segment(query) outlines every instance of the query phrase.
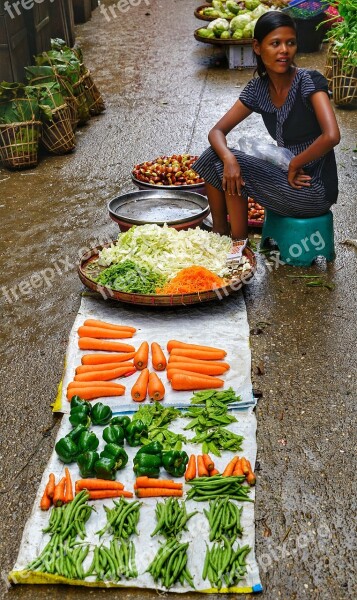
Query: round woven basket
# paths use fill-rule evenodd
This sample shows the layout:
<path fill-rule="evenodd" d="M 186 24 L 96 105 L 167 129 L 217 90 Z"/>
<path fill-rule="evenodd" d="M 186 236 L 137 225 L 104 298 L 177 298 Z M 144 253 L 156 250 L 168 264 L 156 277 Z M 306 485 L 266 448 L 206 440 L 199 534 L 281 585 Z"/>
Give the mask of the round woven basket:
<path fill-rule="evenodd" d="M 357 106 L 357 68 L 355 67 L 351 69 L 346 64 L 344 60 L 334 53 L 332 51 L 332 88 L 333 100 L 336 106 L 345 106 L 349 105 L 353 106 Z"/>
<path fill-rule="evenodd" d="M 93 79 L 89 70 L 87 70 L 83 77 L 83 85 L 85 90 L 85 94 L 88 108 L 91 115 L 97 115 L 105 110 L 105 104 L 101 95 Z"/>
<path fill-rule="evenodd" d="M 63 98 L 69 109 L 70 115 L 70 120 L 72 127 L 73 132 L 75 132 L 76 131 L 79 119 L 78 116 L 78 104 L 77 99 L 73 96 L 67 96 Z"/>
<path fill-rule="evenodd" d="M 209 38 L 204 38 L 198 34 L 199 29 L 194 31 L 194 36 L 196 40 L 201 42 L 210 44 L 226 46 L 235 45 L 252 45 L 253 40 L 252 38 L 248 38 L 237 40 L 231 39 Z"/>
<path fill-rule="evenodd" d="M 78 125 L 84 125 L 90 119 L 90 115 L 88 106 L 87 102 L 86 91 L 84 84 L 84 77 L 81 77 L 79 81 L 73 85 L 73 92 L 76 98 L 78 105 Z"/>
<path fill-rule="evenodd" d="M 28 121 L 9 124 L 0 124 L 0 156 L 4 166 L 10 169 L 24 169 L 33 167 L 38 164 L 38 149 L 42 123 L 39 121 Z"/>
<path fill-rule="evenodd" d="M 218 17 L 213 17 L 204 15 L 199 11 L 201 11 L 206 8 L 212 8 L 212 5 L 210 4 L 205 4 L 198 6 L 194 11 L 194 16 L 199 19 L 201 20 L 208 21 L 212 21 L 216 19 Z M 229 21 L 230 19 L 228 18 L 227 20 Z"/>
<path fill-rule="evenodd" d="M 66 103 L 53 111 L 52 115 L 53 117 L 52 121 L 47 121 L 43 123 L 43 129 L 41 142 L 48 152 L 58 155 L 66 154 L 74 149 L 75 145 L 75 136 L 72 127 L 70 110 Z"/>
<path fill-rule="evenodd" d="M 232 278 L 226 286 L 212 290 L 205 291 L 188 294 L 162 295 L 129 293 L 117 291 L 108 287 L 97 284 L 94 280 L 104 268 L 98 265 L 98 259 L 99 253 L 103 246 L 99 246 L 84 254 L 81 259 L 78 268 L 78 273 L 81 280 L 84 285 L 93 291 L 100 293 L 104 299 L 110 299 L 126 303 L 147 306 L 153 306 L 157 307 L 190 305 L 205 302 L 221 300 L 235 293 L 254 276 L 256 269 L 256 259 L 254 253 L 248 248 L 244 248 L 243 255 L 247 257 L 250 263 L 251 269 L 242 275 Z"/>

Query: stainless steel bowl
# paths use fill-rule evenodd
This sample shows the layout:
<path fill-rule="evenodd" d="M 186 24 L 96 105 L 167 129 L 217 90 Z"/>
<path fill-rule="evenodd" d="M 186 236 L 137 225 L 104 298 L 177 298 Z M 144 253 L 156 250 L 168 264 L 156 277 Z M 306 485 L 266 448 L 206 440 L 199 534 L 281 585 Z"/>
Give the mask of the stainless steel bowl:
<path fill-rule="evenodd" d="M 108 204 L 108 209 L 110 217 L 118 224 L 121 230 L 126 230 L 135 225 L 141 225 L 150 223 L 160 225 L 166 224 L 177 229 L 185 229 L 200 225 L 209 212 L 208 200 L 200 194 L 193 192 L 174 189 L 156 189 L 154 190 L 137 191 L 127 193 L 112 199 Z"/>

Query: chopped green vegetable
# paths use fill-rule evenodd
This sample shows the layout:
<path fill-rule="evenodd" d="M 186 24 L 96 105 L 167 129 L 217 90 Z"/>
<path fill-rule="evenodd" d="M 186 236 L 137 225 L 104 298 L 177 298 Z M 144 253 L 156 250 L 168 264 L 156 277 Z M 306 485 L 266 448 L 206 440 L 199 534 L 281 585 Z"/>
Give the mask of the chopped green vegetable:
<path fill-rule="evenodd" d="M 135 293 L 146 294 L 155 293 L 157 288 L 163 287 L 167 279 L 153 270 L 144 266 L 139 265 L 130 260 L 126 260 L 122 263 L 112 265 L 104 270 L 96 279 L 97 283 L 107 286 L 119 291 L 130 293 Z"/>

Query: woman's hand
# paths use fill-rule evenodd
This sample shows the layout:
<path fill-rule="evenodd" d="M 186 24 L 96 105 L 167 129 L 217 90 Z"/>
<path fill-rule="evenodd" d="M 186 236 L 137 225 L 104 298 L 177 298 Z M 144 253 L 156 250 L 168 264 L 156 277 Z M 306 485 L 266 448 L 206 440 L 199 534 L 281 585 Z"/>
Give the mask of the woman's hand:
<path fill-rule="evenodd" d="M 224 191 L 229 195 L 241 195 L 241 187 L 245 185 L 245 183 L 242 178 L 241 175 L 240 167 L 235 156 L 232 154 L 223 160 L 224 167 L 222 185 Z"/>
<path fill-rule="evenodd" d="M 288 176 L 288 182 L 290 186 L 296 189 L 300 189 L 304 187 L 310 187 L 311 176 L 304 174 L 303 169 L 294 167 L 293 160 L 289 163 Z"/>

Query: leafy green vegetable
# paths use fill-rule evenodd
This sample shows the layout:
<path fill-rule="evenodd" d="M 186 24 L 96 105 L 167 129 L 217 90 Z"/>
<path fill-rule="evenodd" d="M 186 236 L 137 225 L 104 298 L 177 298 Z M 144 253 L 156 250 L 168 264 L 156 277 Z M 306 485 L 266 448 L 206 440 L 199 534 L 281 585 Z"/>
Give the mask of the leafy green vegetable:
<path fill-rule="evenodd" d="M 162 427 L 168 424 L 174 420 L 181 416 L 181 412 L 177 409 L 173 407 L 165 407 L 156 401 L 154 404 L 140 406 L 138 410 L 134 414 L 132 420 L 134 421 L 140 419 L 149 429 L 151 428 Z"/>
<path fill-rule="evenodd" d="M 236 395 L 232 387 L 222 391 L 212 390 L 205 390 L 194 392 L 193 396 L 191 399 L 191 404 L 199 405 L 200 404 L 206 404 L 206 407 L 214 406 L 219 407 L 224 407 L 228 404 L 241 401 L 241 397 Z"/>
<path fill-rule="evenodd" d="M 135 293 L 146 294 L 155 293 L 157 288 L 163 287 L 167 279 L 153 270 L 144 266 L 140 266 L 129 259 L 121 263 L 112 265 L 103 271 L 96 279 L 97 283 L 104 285 L 116 290 L 131 293 Z"/>

